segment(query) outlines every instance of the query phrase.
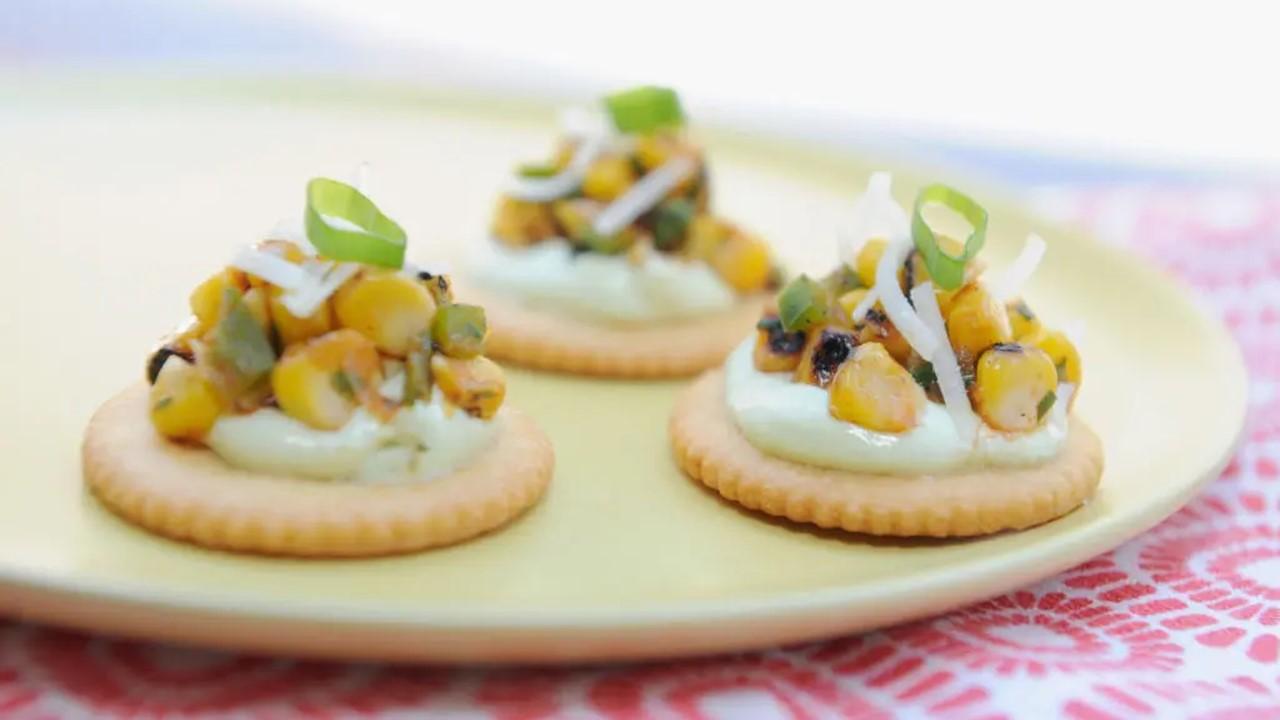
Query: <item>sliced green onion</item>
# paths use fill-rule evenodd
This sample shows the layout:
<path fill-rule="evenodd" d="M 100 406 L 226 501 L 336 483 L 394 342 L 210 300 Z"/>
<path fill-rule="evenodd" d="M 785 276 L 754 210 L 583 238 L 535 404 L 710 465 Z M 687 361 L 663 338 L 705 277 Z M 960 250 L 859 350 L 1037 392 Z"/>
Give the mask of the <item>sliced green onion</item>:
<path fill-rule="evenodd" d="M 239 388 L 248 388 L 267 377 L 276 362 L 276 354 L 267 334 L 244 303 L 240 292 L 234 288 L 224 290 L 222 318 L 214 329 L 210 344 L 210 349 L 221 365 L 233 374 Z"/>
<path fill-rule="evenodd" d="M 346 261 L 399 269 L 403 264 L 407 237 L 405 231 L 396 223 L 381 212 L 371 200 L 354 188 L 341 182 L 325 178 L 315 178 L 308 183 L 306 196 L 305 225 L 308 239 L 323 256 L 338 261 Z"/>
<path fill-rule="evenodd" d="M 987 212 L 971 198 L 946 185 L 934 184 L 921 190 L 915 202 L 912 219 L 912 235 L 915 246 L 920 253 L 932 280 L 939 287 L 946 290 L 958 289 L 964 282 L 965 265 L 983 248 L 988 220 Z M 930 203 L 943 205 L 960 215 L 970 224 L 971 230 L 960 256 L 954 256 L 946 252 L 940 245 L 936 236 L 923 217 L 923 208 Z"/>
<path fill-rule="evenodd" d="M 1055 403 L 1056 399 L 1056 394 L 1052 391 L 1048 391 L 1041 399 L 1037 406 L 1037 421 L 1041 420 L 1048 413 Z"/>
<path fill-rule="evenodd" d="M 805 331 L 824 322 L 827 316 L 828 308 L 827 292 L 821 284 L 805 275 L 801 275 L 793 280 L 783 289 L 778 298 L 779 317 L 783 327 L 788 332 Z"/>
<path fill-rule="evenodd" d="M 528 163 L 518 166 L 517 173 L 520 177 L 527 178 L 548 178 L 556 176 L 560 172 L 559 168 L 552 164 L 546 163 Z"/>
<path fill-rule="evenodd" d="M 662 129 L 678 127 L 684 124 L 684 116 L 677 93 L 669 88 L 653 86 L 644 86 L 606 96 L 604 100 L 605 106 L 611 117 L 616 128 L 622 133 L 647 133 Z"/>

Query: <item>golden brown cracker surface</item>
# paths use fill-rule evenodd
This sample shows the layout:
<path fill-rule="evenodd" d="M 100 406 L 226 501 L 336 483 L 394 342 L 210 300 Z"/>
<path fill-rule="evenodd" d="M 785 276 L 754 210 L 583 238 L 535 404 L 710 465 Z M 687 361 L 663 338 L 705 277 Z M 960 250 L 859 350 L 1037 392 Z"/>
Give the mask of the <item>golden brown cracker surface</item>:
<path fill-rule="evenodd" d="M 503 425 L 492 446 L 475 462 L 448 475 L 422 482 L 371 485 L 263 475 L 231 467 L 205 447 L 180 445 L 158 436 L 148 418 L 146 385 L 136 384 L 104 404 L 90 421 L 82 447 L 83 474 L 88 487 L 108 508 L 126 519 L 158 534 L 212 548 L 268 554 L 314 557 L 367 556 L 406 552 L 455 543 L 504 525 L 534 504 L 546 489 L 553 471 L 554 459 L 550 441 L 529 417 L 508 408 L 500 415 Z"/>
<path fill-rule="evenodd" d="M 980 535 L 1033 526 L 1069 513 L 1092 496 L 1103 470 L 1103 451 L 1098 437 L 1080 420 L 1072 416 L 1066 448 L 1050 463 L 1028 468 L 993 468 L 916 476 L 859 473 L 815 467 L 771 456 L 754 447 L 739 430 L 725 401 L 723 370 L 706 373 L 681 395 L 672 413 L 669 429 L 677 461 L 686 474 L 741 506 L 794 521 L 874 535 L 951 537 Z"/>
<path fill-rule="evenodd" d="M 478 304 L 485 308 L 490 333 L 486 345 L 486 354 L 495 359 L 535 369 L 594 376 L 632 378 L 685 377 L 718 365 L 753 327 L 760 317 L 764 301 L 762 296 L 744 298 L 730 311 L 678 321 L 664 321 L 650 325 L 616 325 L 596 324 L 564 315 L 524 307 L 515 300 L 468 285 L 458 290 L 459 301 Z"/>

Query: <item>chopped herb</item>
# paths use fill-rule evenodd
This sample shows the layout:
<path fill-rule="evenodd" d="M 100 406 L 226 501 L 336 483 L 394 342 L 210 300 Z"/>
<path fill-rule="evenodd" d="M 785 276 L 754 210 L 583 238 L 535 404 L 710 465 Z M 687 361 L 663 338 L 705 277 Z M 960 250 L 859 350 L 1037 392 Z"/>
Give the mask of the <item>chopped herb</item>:
<path fill-rule="evenodd" d="M 518 166 L 517 173 L 520 177 L 527 178 L 548 178 L 556 176 L 559 172 L 559 168 L 554 165 L 547 163 L 528 163 Z"/>
<path fill-rule="evenodd" d="M 1055 364 L 1057 375 L 1059 382 L 1066 382 L 1067 378 L 1067 363 L 1065 358 Z"/>
<path fill-rule="evenodd" d="M 349 399 L 354 399 L 356 393 L 359 385 L 359 381 L 344 370 L 336 370 L 331 377 L 331 383 L 335 390 Z"/>
<path fill-rule="evenodd" d="M 687 230 L 695 212 L 694 203 L 688 199 L 678 198 L 663 203 L 655 209 L 653 222 L 654 246 L 661 251 L 670 251 L 678 249 L 684 242 Z"/>
<path fill-rule="evenodd" d="M 1037 406 L 1037 421 L 1042 420 L 1056 402 L 1056 394 L 1052 391 L 1048 391 L 1039 402 Z"/>
<path fill-rule="evenodd" d="M 926 389 L 937 382 L 937 377 L 934 369 L 932 363 L 925 362 L 910 371 L 913 378 L 917 384 Z"/>
<path fill-rule="evenodd" d="M 828 302 L 826 290 L 817 282 L 805 275 L 801 275 L 786 286 L 778 297 L 779 316 L 784 329 L 789 332 L 804 331 L 821 324 L 827 318 Z"/>

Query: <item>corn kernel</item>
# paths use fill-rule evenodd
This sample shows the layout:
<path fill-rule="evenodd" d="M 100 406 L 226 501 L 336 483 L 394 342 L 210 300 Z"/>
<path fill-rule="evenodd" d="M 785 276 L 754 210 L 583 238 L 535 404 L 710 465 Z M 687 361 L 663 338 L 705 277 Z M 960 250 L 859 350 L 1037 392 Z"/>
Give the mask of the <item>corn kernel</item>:
<path fill-rule="evenodd" d="M 866 297 L 869 292 L 869 288 L 857 288 L 840 295 L 837 301 L 846 318 L 852 318 L 853 311 L 859 306 Z"/>
<path fill-rule="evenodd" d="M 288 349 L 272 371 L 271 383 L 277 402 L 286 414 L 312 427 L 325 430 L 335 430 L 345 425 L 358 406 L 362 405 L 378 414 L 382 404 L 376 393 L 381 383 L 381 362 L 374 344 L 355 330 L 336 330 Z"/>
<path fill-rule="evenodd" d="M 875 238 L 866 242 L 858 252 L 855 262 L 855 270 L 861 283 L 868 288 L 874 286 L 876 278 L 876 269 L 887 246 L 887 240 L 879 238 Z"/>
<path fill-rule="evenodd" d="M 635 172 L 628 157 L 618 156 L 606 156 L 598 159 L 588 168 L 582 183 L 582 192 L 586 197 L 602 201 L 611 201 L 625 192 L 635 181 Z"/>
<path fill-rule="evenodd" d="M 309 316 L 300 318 L 292 314 L 284 304 L 282 299 L 285 291 L 273 285 L 268 292 L 268 309 L 271 320 L 277 332 L 281 344 L 286 346 L 305 341 L 311 338 L 320 336 L 332 330 L 334 325 L 330 303 L 323 303 Z"/>
<path fill-rule="evenodd" d="M 1049 357 L 1055 366 L 1059 381 L 1079 386 L 1082 379 L 1082 371 L 1081 360 L 1077 350 L 1068 337 L 1061 331 L 1043 329 L 1030 338 L 1028 342 L 1044 351 Z"/>
<path fill-rule="evenodd" d="M 394 273 L 378 273 L 363 275 L 343 286 L 333 298 L 335 316 L 340 326 L 357 330 L 373 341 L 381 352 L 401 358 L 405 356 L 417 336 L 429 328 L 436 308 L 430 293 L 421 283 Z"/>
<path fill-rule="evenodd" d="M 805 345 L 803 349 L 793 377 L 797 381 L 825 388 L 831 383 L 839 368 L 854 352 L 856 341 L 850 330 L 834 326 L 814 328 L 808 332 Z"/>
<path fill-rule="evenodd" d="M 772 265 L 768 245 L 756 236 L 745 233 L 735 233 L 717 248 L 711 259 L 711 265 L 726 283 L 740 293 L 750 293 L 762 290 L 768 280 Z"/>
<path fill-rule="evenodd" d="M 591 232 L 594 219 L 604 207 L 602 203 L 584 198 L 574 198 L 554 201 L 551 205 L 551 211 L 556 221 L 564 231 L 565 237 L 575 240 L 584 238 Z"/>
<path fill-rule="evenodd" d="M 877 343 L 883 346 L 892 358 L 905 365 L 913 352 L 913 348 L 880 307 L 879 304 L 869 310 L 864 317 L 862 322 L 855 329 L 858 343 Z"/>
<path fill-rule="evenodd" d="M 1058 378 L 1053 362 L 1046 353 L 1038 348 L 1014 343 L 1002 343 L 991 347 L 982 354 L 977 363 L 972 394 L 976 411 L 990 427 L 1009 432 L 1024 432 L 1036 428 L 1053 404 Z"/>
<path fill-rule="evenodd" d="M 833 417 L 877 432 L 898 433 L 908 431 L 916 426 L 925 401 L 923 393 L 909 372 L 895 361 L 878 342 L 859 345 L 851 358 L 840 367 L 829 389 L 829 411 Z"/>
<path fill-rule="evenodd" d="M 210 430 L 225 407 L 225 403 L 214 382 L 202 369 L 178 357 L 171 356 L 163 364 L 150 391 L 150 414 L 153 425 L 164 436 L 179 440 L 199 440 Z"/>
<path fill-rule="evenodd" d="M 690 223 L 684 249 L 685 254 L 691 258 L 708 261 L 712 258 L 721 244 L 728 240 L 733 228 L 727 223 L 709 214 L 696 214 Z"/>
<path fill-rule="evenodd" d="M 243 290 L 247 287 L 247 280 L 243 273 L 234 272 L 229 268 L 224 268 L 211 276 L 197 286 L 192 292 L 189 298 L 190 308 L 198 320 L 202 328 L 206 330 L 216 325 L 221 316 L 224 295 L 227 288 Z"/>
<path fill-rule="evenodd" d="M 1014 339 L 1021 341 L 1039 334 L 1042 329 L 1042 324 L 1038 318 L 1023 299 L 1018 299 L 1006 303 L 1006 312 Z"/>
<path fill-rule="evenodd" d="M 770 315 L 761 319 L 757 326 L 757 339 L 753 354 L 754 367 L 763 372 L 793 372 L 799 364 L 806 341 L 806 335 L 802 332 L 786 332 L 777 315 Z"/>
<path fill-rule="evenodd" d="M 435 353 L 430 362 L 432 378 L 447 400 L 471 415 L 485 419 L 492 418 L 498 411 L 505 396 L 505 378 L 499 366 L 481 355 L 467 360 L 451 358 Z"/>
<path fill-rule="evenodd" d="M 510 196 L 504 196 L 500 199 L 491 230 L 496 238 L 506 244 L 514 246 L 526 246 L 556 235 L 557 230 L 548 205 L 524 201 Z"/>
<path fill-rule="evenodd" d="M 1005 310 L 986 289 L 979 285 L 966 286 L 954 299 L 946 317 L 946 330 L 961 365 L 969 365 L 988 348 L 998 343 L 1008 343 L 1014 339 Z"/>

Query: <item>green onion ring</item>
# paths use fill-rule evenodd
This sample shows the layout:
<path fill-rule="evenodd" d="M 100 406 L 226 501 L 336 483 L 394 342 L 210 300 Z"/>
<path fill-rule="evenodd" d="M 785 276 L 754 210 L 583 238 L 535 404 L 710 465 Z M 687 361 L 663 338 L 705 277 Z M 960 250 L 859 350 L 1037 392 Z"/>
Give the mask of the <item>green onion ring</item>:
<path fill-rule="evenodd" d="M 403 267 L 407 237 L 405 231 L 396 223 L 381 212 L 371 200 L 351 186 L 328 178 L 315 178 L 308 183 L 306 193 L 305 226 L 308 239 L 321 255 L 333 260 L 354 262 L 396 269 Z M 335 227 L 326 221 L 326 217 L 343 220 L 356 227 L 351 229 Z"/>
<path fill-rule="evenodd" d="M 669 88 L 654 86 L 643 86 L 609 95 L 604 99 L 604 103 L 616 128 L 623 133 L 647 133 L 662 129 L 680 127 L 684 122 L 684 115 L 677 92 Z"/>
<path fill-rule="evenodd" d="M 971 198 L 946 185 L 934 184 L 922 189 L 917 196 L 912 215 L 912 235 L 915 246 L 920 253 L 932 280 L 943 290 L 953 290 L 963 285 L 965 265 L 983 248 L 988 221 L 988 213 Z M 962 254 L 958 257 L 948 254 L 939 244 L 932 230 L 923 217 L 923 209 L 928 204 L 941 204 L 960 215 L 971 225 L 971 231 L 965 242 Z"/>

